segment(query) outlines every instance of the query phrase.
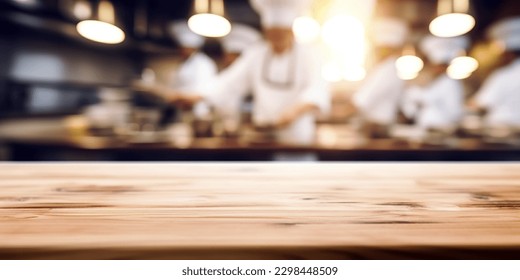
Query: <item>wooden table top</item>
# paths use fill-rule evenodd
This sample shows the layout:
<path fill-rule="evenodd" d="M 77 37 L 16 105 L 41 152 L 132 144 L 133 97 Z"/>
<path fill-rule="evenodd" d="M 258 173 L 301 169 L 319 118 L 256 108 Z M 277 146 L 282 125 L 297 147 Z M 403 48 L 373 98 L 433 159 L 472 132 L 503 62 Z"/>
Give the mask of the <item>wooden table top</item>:
<path fill-rule="evenodd" d="M 0 258 L 7 259 L 417 259 L 520 259 L 520 164 L 316 164 L 312 165 L 248 164 L 79 164 L 0 164 Z"/>

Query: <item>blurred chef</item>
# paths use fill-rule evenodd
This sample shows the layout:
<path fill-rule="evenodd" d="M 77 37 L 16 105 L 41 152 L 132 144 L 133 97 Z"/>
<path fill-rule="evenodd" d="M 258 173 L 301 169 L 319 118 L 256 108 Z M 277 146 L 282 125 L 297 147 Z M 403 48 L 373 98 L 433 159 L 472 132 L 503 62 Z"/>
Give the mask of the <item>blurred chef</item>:
<path fill-rule="evenodd" d="M 230 66 L 239 58 L 242 53 L 252 46 L 262 42 L 263 38 L 261 33 L 254 28 L 243 24 L 236 23 L 232 25 L 232 29 L 230 33 L 222 39 L 222 44 L 224 52 L 224 67 L 226 68 Z M 247 120 L 242 118 L 244 113 L 251 115 L 252 108 L 251 95 L 249 91 L 243 99 L 237 99 L 233 100 L 238 104 L 229 104 L 228 107 L 241 108 L 237 110 L 232 110 L 218 111 L 219 115 L 222 119 L 225 133 L 229 135 L 237 135 L 241 122 Z M 251 118 L 247 118 L 248 121 Z"/>
<path fill-rule="evenodd" d="M 206 92 L 203 97 L 222 110 L 237 110 L 229 106 L 237 103 L 232 100 L 241 99 L 247 92 L 252 92 L 254 97 L 253 120 L 254 124 L 259 127 L 268 127 L 276 129 L 276 140 L 280 142 L 301 145 L 309 145 L 315 141 L 316 117 L 329 111 L 330 105 L 330 99 L 326 84 L 320 74 L 321 67 L 318 54 L 308 47 L 297 44 L 292 31 L 293 22 L 310 4 L 310 0 L 251 0 L 252 5 L 260 13 L 266 41 L 252 46 L 234 63 L 219 76 L 213 90 Z"/>
<path fill-rule="evenodd" d="M 464 103 L 464 89 L 462 84 L 459 80 L 455 80 L 448 77 L 447 70 L 452 60 L 467 48 L 469 43 L 467 37 L 441 38 L 430 35 L 422 40 L 420 46 L 421 50 L 426 56 L 427 60 L 425 68 L 416 80 L 417 84 L 410 87 L 405 94 L 403 101 L 403 112 L 409 118 L 414 119 L 417 126 L 425 130 L 431 130 L 448 131 L 457 127 L 458 123 L 463 115 Z"/>
<path fill-rule="evenodd" d="M 230 66 L 245 50 L 254 45 L 262 40 L 262 34 L 255 29 L 249 26 L 242 24 L 236 23 L 232 25 L 232 29 L 230 33 L 222 39 L 222 44 L 225 54 L 225 67 Z"/>
<path fill-rule="evenodd" d="M 179 21 L 171 24 L 170 29 L 172 36 L 179 42 L 180 48 L 181 64 L 169 73 L 166 87 L 155 82 L 155 73 L 149 69 L 145 69 L 142 79 L 133 83 L 136 90 L 161 98 L 162 102 L 152 101 L 157 106 L 162 107 L 164 111 L 163 122 L 170 122 L 176 111 L 172 104 L 176 102 L 178 95 L 193 96 L 197 93 L 204 92 L 210 85 L 210 81 L 214 80 L 218 73 L 218 69 L 216 63 L 206 55 L 199 50 L 206 43 L 204 38 L 192 32 L 185 21 Z M 208 105 L 203 102 L 194 105 L 193 111 L 197 119 L 206 119 L 210 117 L 210 110 Z M 192 116 L 191 111 L 185 112 L 180 116 L 186 121 L 192 121 Z"/>
<path fill-rule="evenodd" d="M 376 55 L 377 64 L 374 68 L 362 87 L 354 94 L 352 101 L 359 114 L 363 120 L 365 129 L 367 133 L 374 137 L 386 137 L 388 127 L 396 122 L 400 102 L 404 89 L 405 82 L 397 76 L 396 61 L 402 51 L 403 46 L 406 41 L 408 34 L 408 28 L 405 22 L 398 19 L 390 18 L 384 18 L 376 21 L 374 25 L 373 36 L 373 42 L 376 47 L 375 51 Z"/>
<path fill-rule="evenodd" d="M 174 91 L 170 91 L 169 98 L 178 94 L 187 95 L 193 95 L 199 92 L 203 92 L 210 86 L 210 82 L 216 77 L 218 70 L 216 63 L 209 57 L 199 50 L 206 43 L 204 38 L 192 32 L 185 21 L 178 21 L 171 24 L 171 31 L 173 35 L 177 40 L 181 47 L 180 49 L 182 62 L 181 66 L 173 72 L 169 78 L 169 87 Z M 209 114 L 209 106 L 203 102 L 199 102 L 193 110 L 197 118 L 206 118 Z"/>
<path fill-rule="evenodd" d="M 505 50 L 504 58 L 508 64 L 498 70 L 489 77 L 477 94 L 474 103 L 478 108 L 487 112 L 486 121 L 486 125 L 492 127 L 507 127 L 520 129 L 520 17 L 507 19 L 495 24 L 490 31 L 491 37 L 502 45 Z"/>

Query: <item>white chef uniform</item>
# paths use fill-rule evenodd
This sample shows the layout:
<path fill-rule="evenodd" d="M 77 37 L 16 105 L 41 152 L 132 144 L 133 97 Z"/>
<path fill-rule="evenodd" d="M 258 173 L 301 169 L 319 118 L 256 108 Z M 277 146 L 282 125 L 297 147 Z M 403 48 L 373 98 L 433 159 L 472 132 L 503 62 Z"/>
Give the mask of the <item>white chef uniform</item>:
<path fill-rule="evenodd" d="M 284 113 L 291 108 L 302 103 L 308 103 L 316 105 L 322 113 L 327 113 L 330 108 L 330 98 L 326 83 L 320 76 L 321 65 L 316 51 L 295 43 L 292 49 L 280 55 L 274 54 L 268 42 L 261 42 L 247 49 L 239 59 L 219 76 L 213 90 L 207 93 L 205 97 L 222 110 L 237 110 L 228 104 L 237 104 L 232 100 L 241 99 L 247 92 L 252 92 L 254 96 L 253 119 L 256 125 L 271 125 L 277 123 Z M 303 0 L 252 0 L 253 6 L 258 8 L 262 18 L 262 24 L 266 27 L 280 26 L 290 28 L 294 20 L 305 5 Z M 297 120 L 287 128 L 280 130 L 277 134 L 277 139 L 282 142 L 293 144 L 306 145 L 312 144 L 315 139 L 315 115 L 308 113 Z"/>
<path fill-rule="evenodd" d="M 261 43 L 263 39 L 262 34 L 256 29 L 244 24 L 233 23 L 231 32 L 221 40 L 225 52 L 233 56 L 239 57 L 241 53 L 258 43 Z M 231 123 L 237 126 L 240 122 L 241 114 L 241 110 L 228 110 L 224 112 L 220 111 L 220 115 L 227 124 Z M 236 104 L 228 104 L 227 108 L 238 108 L 242 107 L 242 111 L 246 111 L 251 112 L 251 106 L 241 99 L 235 99 Z M 227 61 L 231 64 L 236 58 L 232 61 Z"/>
<path fill-rule="evenodd" d="M 408 89 L 403 100 L 403 111 L 408 118 L 415 118 L 417 126 L 424 129 L 449 129 L 457 126 L 463 114 L 464 102 L 464 88 L 460 81 L 449 78 L 447 74 L 443 74 L 427 85 L 423 87 L 412 87 Z M 429 61 L 434 64 L 448 64 L 462 52 L 468 46 L 468 41 L 466 37 L 446 38 L 442 38 L 431 36 L 427 36 L 421 43 L 421 49 L 427 56 Z"/>
<path fill-rule="evenodd" d="M 463 87 L 461 83 L 448 77 L 446 73 L 425 87 L 413 87 L 408 90 L 406 94 L 406 106 L 403 110 L 406 116 L 411 118 L 415 117 L 416 123 L 420 128 L 429 129 L 435 129 L 452 128 L 456 126 L 462 117 L 464 100 L 463 97 Z"/>
<path fill-rule="evenodd" d="M 253 28 L 249 26 L 242 24 L 236 23 L 232 25 L 232 29 L 230 33 L 222 39 L 222 45 L 225 51 L 229 53 L 241 53 L 248 48 L 262 40 L 262 36 L 260 32 Z"/>
<path fill-rule="evenodd" d="M 516 128 L 520 128 L 520 59 L 516 59 L 514 62 L 498 70 L 489 77 L 477 94 L 476 102 L 480 106 L 488 110 L 488 114 L 486 118 L 486 124 L 489 126 L 508 126 Z M 515 51 L 520 51 L 520 18 L 515 18 L 502 21 L 492 27 L 490 34 L 493 39 L 499 41 L 504 46 L 506 50 Z"/>
<path fill-rule="evenodd" d="M 359 111 L 364 120 L 381 125 L 390 125 L 396 121 L 399 105 L 404 89 L 405 82 L 398 77 L 396 66 L 397 56 L 391 56 L 375 66 L 371 73 L 362 86 L 353 96 L 353 103 Z M 374 30 L 374 43 L 376 46 L 398 48 L 402 47 L 406 40 L 408 33 L 408 28 L 406 24 L 398 19 L 387 18 L 385 19 L 380 19 L 375 23 Z"/>
<path fill-rule="evenodd" d="M 169 85 L 172 88 L 185 94 L 198 94 L 207 90 L 211 85 L 210 81 L 214 79 L 218 73 L 218 69 L 215 62 L 202 52 L 197 51 L 188 58 L 176 71 L 171 74 Z M 204 43 L 204 38 L 192 32 L 189 28 L 186 22 L 174 22 L 171 27 L 171 31 L 181 46 L 184 47 L 197 49 L 201 48 Z M 206 117 L 209 113 L 209 106 L 203 103 L 200 103 L 195 106 L 194 110 L 196 117 Z"/>

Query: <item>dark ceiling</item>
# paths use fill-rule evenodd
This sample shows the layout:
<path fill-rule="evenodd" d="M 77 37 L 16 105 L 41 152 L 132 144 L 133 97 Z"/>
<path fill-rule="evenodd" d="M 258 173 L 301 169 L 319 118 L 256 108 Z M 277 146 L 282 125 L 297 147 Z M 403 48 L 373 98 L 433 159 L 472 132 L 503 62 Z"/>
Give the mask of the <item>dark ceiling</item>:
<path fill-rule="evenodd" d="M 192 0 L 176 0 L 172 1 L 158 0 L 112 0 L 116 11 L 118 24 L 124 28 L 128 36 L 121 48 L 132 48 L 146 51 L 163 49 L 172 47 L 172 40 L 168 32 L 168 23 L 175 20 L 186 19 L 192 14 Z M 16 32 L 26 33 L 33 31 L 53 33 L 78 41 L 84 40 L 78 37 L 74 27 L 77 21 L 70 12 L 71 3 L 76 0 L 24 0 L 36 2 L 37 6 L 18 4 L 16 0 L 0 0 L 0 21 L 7 24 L 0 24 L 0 33 L 5 34 Z M 259 27 L 259 17 L 250 6 L 247 0 L 225 0 L 227 16 L 234 22 L 240 22 Z"/>
<path fill-rule="evenodd" d="M 118 18 L 127 28 L 133 26 L 137 17 L 145 15 L 150 26 L 161 24 L 178 19 L 187 19 L 192 12 L 193 0 L 177 0 L 173 1 L 157 0 L 111 0 L 115 7 Z M 21 12 L 38 16 L 52 19 L 73 21 L 73 18 L 66 16 L 69 12 L 70 3 L 76 0 L 24 0 L 27 1 L 35 1 L 39 4 L 33 7 L 17 4 L 17 0 L 0 0 L 0 11 L 5 14 L 11 12 Z M 241 22 L 256 25 L 258 24 L 258 16 L 251 8 L 247 0 L 225 0 L 227 16 L 233 21 Z"/>
<path fill-rule="evenodd" d="M 167 29 L 168 23 L 174 20 L 188 18 L 192 11 L 193 0 L 112 0 L 116 9 L 118 20 L 129 36 L 127 42 L 121 47 L 131 47 L 139 49 L 145 49 L 150 46 L 161 47 L 172 47 L 172 42 Z M 75 21 L 66 5 L 75 0 L 24 0 L 28 1 L 34 1 L 39 4 L 34 7 L 26 7 L 16 3 L 16 0 L 0 0 L 0 20 L 8 24 L 2 24 L 0 28 L 4 34 L 11 32 L 17 26 L 23 26 L 22 32 L 29 29 L 64 35 L 71 37 L 77 36 L 74 30 Z M 482 38 L 485 30 L 492 22 L 500 18 L 515 15 L 520 15 L 520 0 L 472 0 L 474 12 L 477 18 L 478 24 L 472 35 L 476 40 Z M 386 4 L 387 7 L 393 7 L 391 13 L 398 14 L 404 9 L 400 8 L 407 2 L 419 3 L 422 8 L 413 25 L 417 29 L 425 29 L 434 15 L 436 0 L 378 0 L 382 4 Z M 240 22 L 259 27 L 259 22 L 258 16 L 251 8 L 248 0 L 225 0 L 227 16 L 234 22 Z M 137 22 L 145 22 L 138 26 Z M 75 38 L 76 41 L 82 38 Z"/>

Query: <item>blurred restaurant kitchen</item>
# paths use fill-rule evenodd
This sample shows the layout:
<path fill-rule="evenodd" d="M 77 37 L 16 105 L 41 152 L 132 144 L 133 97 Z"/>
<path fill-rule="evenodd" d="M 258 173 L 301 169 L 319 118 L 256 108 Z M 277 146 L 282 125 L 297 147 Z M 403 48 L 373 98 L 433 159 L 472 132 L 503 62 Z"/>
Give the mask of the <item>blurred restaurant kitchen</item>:
<path fill-rule="evenodd" d="M 520 156 L 520 2 L 513 0 L 178 0 L 0 0 L 0 160 L 13 161 L 519 161 Z"/>

